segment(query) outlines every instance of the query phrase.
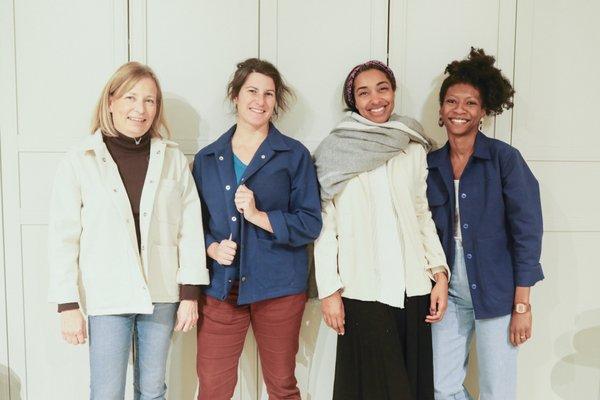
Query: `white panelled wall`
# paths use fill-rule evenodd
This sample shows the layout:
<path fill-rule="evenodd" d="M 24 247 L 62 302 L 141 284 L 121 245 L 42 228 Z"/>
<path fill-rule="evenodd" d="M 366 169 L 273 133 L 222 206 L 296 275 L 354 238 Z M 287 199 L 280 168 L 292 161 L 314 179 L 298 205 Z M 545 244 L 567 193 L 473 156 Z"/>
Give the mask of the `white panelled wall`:
<path fill-rule="evenodd" d="M 1 164 L 0 231 L 0 310 L 0 400 L 80 400 L 86 398 L 89 380 L 87 346 L 74 347 L 62 342 L 55 306 L 45 302 L 47 282 L 46 242 L 47 204 L 55 167 L 67 148 L 87 134 L 92 110 L 106 80 L 119 65 L 131 59 L 150 64 L 162 81 L 168 120 L 184 152 L 190 156 L 224 132 L 234 120 L 224 90 L 237 62 L 249 57 L 260 57 L 274 62 L 297 94 L 291 110 L 276 122 L 280 129 L 313 150 L 342 115 L 341 86 L 350 67 L 368 59 L 386 60 L 398 76 L 397 111 L 417 118 L 434 137 L 442 142 L 445 134 L 437 126 L 439 89 L 446 64 L 467 54 L 471 44 L 497 56 L 498 65 L 513 82 L 517 92 L 514 109 L 484 123 L 484 131 L 519 148 L 540 181 L 545 223 L 544 248 L 542 258 L 546 280 L 533 289 L 534 336 L 519 354 L 519 399 L 600 399 L 600 306 L 597 298 L 600 269 L 593 251 L 600 241 L 600 151 L 600 138 L 593 125 L 598 108 L 600 48 L 600 0 L 484 0 L 429 1 L 407 0 L 232 0 L 217 2 L 205 0 L 106 0 L 84 1 L 0 0 L 0 160 Z M 322 323 L 318 302 L 308 302 L 301 331 L 296 371 L 303 399 L 329 400 L 332 389 L 336 336 Z M 169 399 L 193 399 L 196 392 L 194 333 L 174 335 L 168 374 Z M 255 343 L 250 333 L 240 365 L 236 400 L 267 399 Z M 472 368 L 467 385 L 477 393 L 476 368 Z"/>

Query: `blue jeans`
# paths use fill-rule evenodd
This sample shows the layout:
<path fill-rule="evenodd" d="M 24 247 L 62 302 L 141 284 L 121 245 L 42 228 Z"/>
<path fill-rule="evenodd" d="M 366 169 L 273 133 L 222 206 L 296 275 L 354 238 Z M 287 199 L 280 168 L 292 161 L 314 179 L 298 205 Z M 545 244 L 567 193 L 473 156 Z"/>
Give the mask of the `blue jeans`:
<path fill-rule="evenodd" d="M 466 376 L 469 350 L 472 336 L 476 333 L 480 397 L 481 400 L 509 400 L 516 399 L 517 356 L 517 348 L 510 343 L 509 336 L 510 315 L 493 318 L 475 320 L 462 244 L 456 241 L 456 253 L 449 290 L 448 308 L 442 321 L 432 325 L 435 400 L 471 400 L 472 398 L 462 384 Z"/>
<path fill-rule="evenodd" d="M 165 380 L 166 364 L 178 303 L 154 303 L 154 314 L 132 314 L 89 316 L 89 340 L 90 362 L 90 400 L 123 400 L 125 392 L 127 365 L 133 338 L 134 352 L 134 396 L 135 400 L 165 399 L 166 387 Z"/>

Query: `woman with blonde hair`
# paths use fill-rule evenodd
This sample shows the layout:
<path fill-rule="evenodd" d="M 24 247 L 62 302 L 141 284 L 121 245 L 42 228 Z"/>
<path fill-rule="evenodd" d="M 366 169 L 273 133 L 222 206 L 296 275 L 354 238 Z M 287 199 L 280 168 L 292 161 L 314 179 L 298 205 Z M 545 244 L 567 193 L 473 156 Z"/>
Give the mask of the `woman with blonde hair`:
<path fill-rule="evenodd" d="M 84 344 L 89 334 L 90 370 L 90 399 L 123 399 L 130 348 L 134 347 L 134 391 L 136 399 L 164 399 L 166 391 L 165 379 L 166 361 L 173 330 L 188 331 L 195 326 L 198 316 L 199 285 L 208 283 L 208 272 L 205 267 L 200 201 L 185 157 L 174 142 L 166 139 L 161 132 L 169 133 L 163 113 L 162 94 L 158 80 L 150 68 L 137 62 L 130 62 L 120 67 L 106 84 L 98 102 L 92 125 L 92 134 L 67 153 L 58 167 L 50 207 L 49 240 L 49 258 L 50 270 L 49 301 L 58 303 L 63 339 L 72 344 Z M 88 317 L 88 327 L 80 310 L 84 310 Z"/>

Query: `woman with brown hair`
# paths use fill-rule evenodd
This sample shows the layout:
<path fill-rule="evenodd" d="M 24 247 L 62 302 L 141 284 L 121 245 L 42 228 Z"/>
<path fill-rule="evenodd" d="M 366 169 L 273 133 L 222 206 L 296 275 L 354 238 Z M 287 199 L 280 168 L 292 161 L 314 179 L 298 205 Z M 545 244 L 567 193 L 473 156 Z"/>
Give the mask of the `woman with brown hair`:
<path fill-rule="evenodd" d="M 200 201 L 185 157 L 175 144 L 162 136 L 169 133 L 163 114 L 163 101 L 159 81 L 149 67 L 136 62 L 130 62 L 120 67 L 108 81 L 100 97 L 92 123 L 92 134 L 69 152 L 58 167 L 50 206 L 49 239 L 49 257 L 50 271 L 49 300 L 59 304 L 62 335 L 71 344 L 84 344 L 89 333 L 90 370 L 90 398 L 103 400 L 124 399 L 127 365 L 133 340 L 134 356 L 134 391 L 136 399 L 164 399 L 166 362 L 173 329 L 187 331 L 195 326 L 198 316 L 199 285 L 208 283 L 204 252 L 197 243 L 203 243 Z M 88 328 L 80 308 L 88 314 Z"/>
<path fill-rule="evenodd" d="M 321 228 L 321 214 L 317 179 L 309 152 L 300 142 L 280 133 L 271 121 L 281 111 L 285 110 L 291 92 L 274 66 L 266 61 L 253 58 L 240 62 L 228 87 L 228 96 L 236 110 L 236 123 L 217 140 L 200 151 L 195 157 L 193 173 L 202 202 L 205 220 L 205 243 L 210 262 L 211 284 L 204 289 L 198 332 L 198 351 L 197 366 L 200 383 L 200 400 L 231 399 L 237 380 L 237 367 L 248 328 L 251 324 L 258 347 L 264 379 L 270 399 L 301 399 L 294 373 L 300 326 L 306 300 L 308 266 L 306 246 L 317 237 Z"/>

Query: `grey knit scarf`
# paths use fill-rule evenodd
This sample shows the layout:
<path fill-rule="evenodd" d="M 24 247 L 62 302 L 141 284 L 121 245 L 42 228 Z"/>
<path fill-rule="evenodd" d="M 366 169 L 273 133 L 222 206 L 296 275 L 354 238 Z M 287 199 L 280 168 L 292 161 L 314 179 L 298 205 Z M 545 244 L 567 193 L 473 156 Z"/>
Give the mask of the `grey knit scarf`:
<path fill-rule="evenodd" d="M 314 159 L 321 190 L 322 201 L 332 200 L 336 194 L 340 193 L 346 185 L 347 181 L 363 172 L 370 171 L 384 164 L 402 150 L 406 148 L 410 141 L 419 142 L 428 152 L 434 143 L 424 135 L 423 128 L 416 120 L 406 117 L 392 114 L 389 121 L 382 123 L 375 123 L 354 112 L 348 112 L 340 122 L 322 142 L 314 152 Z"/>

